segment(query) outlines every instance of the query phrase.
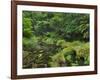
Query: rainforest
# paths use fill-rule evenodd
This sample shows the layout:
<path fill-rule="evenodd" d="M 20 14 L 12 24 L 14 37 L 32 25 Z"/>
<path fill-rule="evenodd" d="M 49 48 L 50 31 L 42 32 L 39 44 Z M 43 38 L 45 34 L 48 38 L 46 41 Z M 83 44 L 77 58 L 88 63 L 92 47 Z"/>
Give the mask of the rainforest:
<path fill-rule="evenodd" d="M 83 13 L 73 13 L 55 12 L 50 12 L 32 11 L 23 11 L 22 13 L 23 33 L 22 31 L 23 37 L 22 41 L 23 51 L 22 49 L 23 53 L 23 67 L 24 69 L 31 68 L 41 68 L 60 67 L 64 67 L 83 66 L 88 66 L 90 62 L 90 47 L 89 42 L 90 38 L 89 33 L 90 26 L 89 22 L 89 18 L 90 18 L 89 14 Z"/>

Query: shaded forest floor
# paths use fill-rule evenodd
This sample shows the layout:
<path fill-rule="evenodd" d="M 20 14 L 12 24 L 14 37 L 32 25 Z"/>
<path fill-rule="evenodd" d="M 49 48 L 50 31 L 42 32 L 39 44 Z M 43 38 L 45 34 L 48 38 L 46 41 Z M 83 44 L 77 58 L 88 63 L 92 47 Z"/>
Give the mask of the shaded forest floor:
<path fill-rule="evenodd" d="M 54 43 L 51 40 L 49 43 L 49 40 L 44 41 L 46 42 L 38 42 L 38 45 L 35 45 L 35 49 L 34 47 L 33 50 L 31 52 L 27 51 L 23 51 L 23 57 L 24 55 L 23 59 L 24 63 L 23 66 L 24 64 L 23 68 L 36 68 L 51 67 L 63 67 L 67 66 L 65 67 L 70 66 L 84 66 L 89 65 L 89 42 L 76 41 L 68 42 L 64 40 L 58 40 L 58 41 Z M 33 44 L 35 44 L 34 42 Z"/>

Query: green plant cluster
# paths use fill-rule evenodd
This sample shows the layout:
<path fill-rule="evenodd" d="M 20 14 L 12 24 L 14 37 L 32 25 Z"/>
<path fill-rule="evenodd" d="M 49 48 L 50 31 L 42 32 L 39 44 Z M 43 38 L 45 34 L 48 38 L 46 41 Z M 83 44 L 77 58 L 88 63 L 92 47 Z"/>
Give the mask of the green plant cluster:
<path fill-rule="evenodd" d="M 34 68 L 51 67 L 57 67 L 74 66 L 82 66 L 89 65 L 89 54 L 90 56 L 89 47 L 89 14 L 73 13 L 69 13 L 51 12 L 39 12 L 27 11 L 23 11 L 23 15 L 22 13 L 23 19 L 23 68 Z"/>

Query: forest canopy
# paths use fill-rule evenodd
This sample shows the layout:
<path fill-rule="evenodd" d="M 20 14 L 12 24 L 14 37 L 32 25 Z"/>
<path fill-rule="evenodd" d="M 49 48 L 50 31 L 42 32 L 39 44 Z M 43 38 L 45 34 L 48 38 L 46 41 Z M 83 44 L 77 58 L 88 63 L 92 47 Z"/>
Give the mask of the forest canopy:
<path fill-rule="evenodd" d="M 23 15 L 22 13 L 23 19 L 23 68 L 39 68 L 52 67 L 77 66 L 84 66 L 89 65 L 89 25 L 89 14 L 75 13 L 70 13 L 52 12 L 47 12 L 29 11 L 23 11 Z"/>

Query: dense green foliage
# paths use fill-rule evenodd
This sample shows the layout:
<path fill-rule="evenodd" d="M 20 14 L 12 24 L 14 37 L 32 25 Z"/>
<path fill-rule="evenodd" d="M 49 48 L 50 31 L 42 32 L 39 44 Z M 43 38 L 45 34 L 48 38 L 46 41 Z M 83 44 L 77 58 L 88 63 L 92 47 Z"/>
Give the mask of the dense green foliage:
<path fill-rule="evenodd" d="M 37 12 L 27 11 L 23 11 L 23 68 L 32 68 L 49 67 L 55 67 L 72 66 L 78 66 L 89 65 L 89 14 L 70 13 L 66 13 L 50 12 Z"/>

